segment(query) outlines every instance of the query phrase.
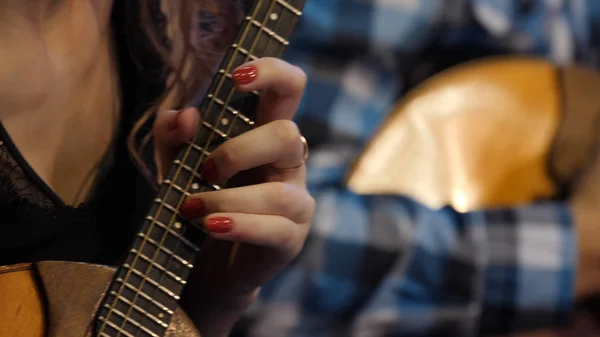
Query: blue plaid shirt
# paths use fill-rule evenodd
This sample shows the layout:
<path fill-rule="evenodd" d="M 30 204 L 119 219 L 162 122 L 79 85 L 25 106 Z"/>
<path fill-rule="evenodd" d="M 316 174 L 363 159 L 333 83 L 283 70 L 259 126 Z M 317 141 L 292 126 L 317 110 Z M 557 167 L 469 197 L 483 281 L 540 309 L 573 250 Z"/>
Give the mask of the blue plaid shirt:
<path fill-rule="evenodd" d="M 302 21 L 284 58 L 307 71 L 309 81 L 297 121 L 311 144 L 311 157 L 308 164 L 308 184 L 318 206 L 311 234 L 299 258 L 263 289 L 259 299 L 239 326 L 245 336 L 339 337 L 368 336 L 465 336 L 509 332 L 532 327 L 547 326 L 567 322 L 573 309 L 574 280 L 577 258 L 576 239 L 568 206 L 558 202 L 543 202 L 525 207 L 459 213 L 450 208 L 431 210 L 406 197 L 354 195 L 344 187 L 343 180 L 352 162 L 414 78 L 410 71 L 418 62 L 434 64 L 444 61 L 426 57 L 441 49 L 461 51 L 464 59 L 491 54 L 520 53 L 537 55 L 563 64 L 573 62 L 596 65 L 600 59 L 600 0 L 551 0 L 307 0 Z"/>

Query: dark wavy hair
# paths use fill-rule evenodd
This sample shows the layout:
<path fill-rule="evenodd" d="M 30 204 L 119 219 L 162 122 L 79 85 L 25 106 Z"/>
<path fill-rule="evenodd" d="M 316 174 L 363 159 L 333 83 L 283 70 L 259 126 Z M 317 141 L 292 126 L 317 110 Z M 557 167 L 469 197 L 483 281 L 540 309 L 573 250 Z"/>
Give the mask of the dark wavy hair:
<path fill-rule="evenodd" d="M 152 139 L 151 127 L 147 126 L 157 111 L 180 109 L 193 103 L 199 91 L 211 78 L 227 47 L 236 35 L 247 0 L 136 0 L 120 0 L 128 2 L 128 14 L 136 16 L 136 20 L 128 20 L 130 24 L 140 26 L 128 28 L 138 31 L 144 41 L 129 41 L 129 48 L 135 61 L 144 62 L 141 58 L 149 51 L 160 60 L 160 77 L 163 83 L 163 89 L 144 111 L 132 127 L 127 143 L 129 151 L 135 162 L 146 176 L 154 180 L 156 174 L 142 158 Z"/>

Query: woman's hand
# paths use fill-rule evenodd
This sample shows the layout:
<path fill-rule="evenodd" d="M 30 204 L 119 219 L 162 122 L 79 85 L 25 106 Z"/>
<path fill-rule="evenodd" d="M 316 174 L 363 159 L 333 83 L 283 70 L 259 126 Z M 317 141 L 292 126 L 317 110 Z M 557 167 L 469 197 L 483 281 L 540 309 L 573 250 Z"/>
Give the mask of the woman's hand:
<path fill-rule="evenodd" d="M 202 175 L 208 182 L 220 185 L 239 186 L 192 195 L 180 208 L 182 216 L 194 223 L 204 227 L 211 237 L 204 245 L 183 298 L 183 306 L 196 322 L 203 336 L 226 335 L 231 327 L 252 302 L 260 286 L 271 278 L 298 255 L 306 239 L 315 209 L 315 202 L 306 190 L 306 169 L 304 163 L 307 147 L 295 124 L 291 121 L 300 102 L 307 77 L 300 69 L 278 59 L 264 58 L 249 62 L 232 73 L 237 89 L 241 91 L 264 90 L 258 109 L 255 128 L 226 142 L 212 152 L 205 162 Z M 167 171 L 180 145 L 191 138 L 198 130 L 200 116 L 197 110 L 189 108 L 178 112 L 164 112 L 157 117 L 154 130 L 156 140 L 158 164 L 161 172 Z M 241 242 L 239 249 L 232 258 L 233 242 Z"/>

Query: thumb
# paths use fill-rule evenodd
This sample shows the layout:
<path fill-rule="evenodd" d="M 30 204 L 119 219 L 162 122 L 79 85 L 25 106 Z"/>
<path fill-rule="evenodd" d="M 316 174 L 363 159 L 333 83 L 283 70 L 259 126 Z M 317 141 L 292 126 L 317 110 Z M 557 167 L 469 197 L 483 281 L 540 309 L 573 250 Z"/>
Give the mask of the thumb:
<path fill-rule="evenodd" d="M 200 117 L 198 110 L 191 107 L 178 111 L 171 110 L 159 112 L 156 118 L 153 128 L 153 133 L 155 140 L 155 157 L 158 168 L 159 179 L 163 179 L 182 144 L 191 139 L 197 132 L 199 127 Z"/>

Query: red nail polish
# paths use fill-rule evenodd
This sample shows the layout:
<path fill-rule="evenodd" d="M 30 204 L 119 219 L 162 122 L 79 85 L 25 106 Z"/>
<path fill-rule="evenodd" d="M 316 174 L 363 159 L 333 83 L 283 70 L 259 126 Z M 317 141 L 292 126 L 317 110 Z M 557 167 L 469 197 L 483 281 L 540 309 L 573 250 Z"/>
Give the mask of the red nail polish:
<path fill-rule="evenodd" d="M 241 84 L 243 85 L 248 84 L 254 81 L 257 77 L 257 70 L 255 67 L 251 66 L 245 66 L 247 67 L 243 67 L 236 70 L 232 73 L 233 79 L 233 81 L 237 84 Z"/>
<path fill-rule="evenodd" d="M 204 180 L 208 182 L 215 182 L 218 178 L 218 174 L 216 166 L 213 160 L 212 159 L 208 159 L 204 164 L 202 169 L 202 173 L 201 174 Z"/>
<path fill-rule="evenodd" d="M 233 222 L 230 218 L 224 217 L 213 217 L 215 218 L 210 218 L 205 221 L 205 228 L 208 232 L 217 233 L 226 233 L 231 231 L 233 227 Z"/>
<path fill-rule="evenodd" d="M 169 122 L 167 126 L 169 131 L 176 130 L 179 125 L 179 120 L 182 110 L 178 111 L 177 112 L 170 122 Z"/>
<path fill-rule="evenodd" d="M 204 216 L 205 212 L 204 202 L 200 199 L 190 199 L 185 201 L 180 208 L 180 212 L 183 217 L 189 220 L 196 219 Z"/>

